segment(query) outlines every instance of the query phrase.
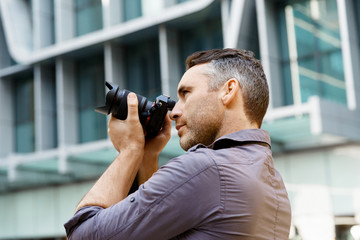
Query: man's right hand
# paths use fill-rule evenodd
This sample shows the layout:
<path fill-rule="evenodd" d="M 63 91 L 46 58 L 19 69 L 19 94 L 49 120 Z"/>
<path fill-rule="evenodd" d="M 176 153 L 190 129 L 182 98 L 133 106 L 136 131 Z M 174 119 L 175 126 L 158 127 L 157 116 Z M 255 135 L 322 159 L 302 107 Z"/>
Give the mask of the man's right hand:
<path fill-rule="evenodd" d="M 145 140 L 144 155 L 143 160 L 140 166 L 138 174 L 138 183 L 139 185 L 143 183 L 149 179 L 152 175 L 152 174 L 158 170 L 158 158 L 161 152 L 166 145 L 170 139 L 171 135 L 171 122 L 168 113 L 165 118 L 164 125 L 158 135 L 152 138 L 148 138 Z"/>
<path fill-rule="evenodd" d="M 128 104 L 128 115 L 126 120 L 119 120 L 112 116 L 108 125 L 108 132 L 111 140 L 115 148 L 119 151 L 118 155 L 90 190 L 79 203 L 77 210 L 85 206 L 99 206 L 105 208 L 107 208 L 115 204 L 124 199 L 127 195 L 135 178 L 143 159 L 145 143 L 145 137 L 143 129 L 138 117 L 138 101 L 136 95 L 133 93 L 129 93 L 127 100 Z"/>
<path fill-rule="evenodd" d="M 146 155 L 156 155 L 158 156 L 166 145 L 169 140 L 170 140 L 171 136 L 171 121 L 168 114 L 165 117 L 164 125 L 160 132 L 155 137 L 151 138 L 147 138 L 145 142 L 145 146 L 144 150 Z"/>
<path fill-rule="evenodd" d="M 111 117 L 108 124 L 108 133 L 115 149 L 119 152 L 123 150 L 128 150 L 135 149 L 138 151 L 144 150 L 145 141 L 145 137 L 143 129 L 139 119 L 138 112 L 138 101 L 136 95 L 133 93 L 129 93 L 127 98 L 128 106 L 128 117 L 124 120 L 120 120 L 112 116 Z"/>

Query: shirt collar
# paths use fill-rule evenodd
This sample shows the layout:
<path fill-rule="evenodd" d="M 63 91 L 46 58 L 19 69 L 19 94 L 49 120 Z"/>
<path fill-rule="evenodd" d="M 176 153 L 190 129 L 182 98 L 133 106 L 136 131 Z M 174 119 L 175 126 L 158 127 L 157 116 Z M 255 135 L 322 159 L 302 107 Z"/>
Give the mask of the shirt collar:
<path fill-rule="evenodd" d="M 217 139 L 211 144 L 208 146 L 206 146 L 202 144 L 198 144 L 192 147 L 187 151 L 191 152 L 196 150 L 199 148 L 208 148 L 216 150 L 216 149 L 227 148 L 232 146 L 236 146 L 244 144 L 251 142 L 255 142 L 265 144 L 269 146 L 270 149 L 271 147 L 271 142 L 269 134 L 266 130 L 260 129 L 245 129 L 243 130 L 242 130 L 225 135 Z"/>

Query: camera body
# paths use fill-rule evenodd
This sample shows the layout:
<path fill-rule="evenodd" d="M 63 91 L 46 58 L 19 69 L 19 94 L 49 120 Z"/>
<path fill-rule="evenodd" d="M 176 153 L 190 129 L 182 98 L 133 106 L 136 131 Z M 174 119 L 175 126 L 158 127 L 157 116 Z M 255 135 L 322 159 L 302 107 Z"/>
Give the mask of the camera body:
<path fill-rule="evenodd" d="M 139 120 L 143 127 L 146 132 L 146 137 L 152 137 L 156 136 L 163 126 L 166 114 L 170 110 L 172 110 L 176 102 L 170 99 L 170 97 L 163 95 L 158 96 L 154 102 L 150 102 L 144 97 L 140 95 L 136 94 L 138 101 L 138 106 Z M 127 90 L 120 90 L 118 86 L 112 83 L 106 82 L 105 84 L 110 91 L 106 94 L 106 101 L 105 106 L 95 108 L 95 111 L 107 115 L 111 113 L 115 117 L 124 121 L 127 117 L 128 110 L 127 103 L 127 95 L 131 92 Z"/>

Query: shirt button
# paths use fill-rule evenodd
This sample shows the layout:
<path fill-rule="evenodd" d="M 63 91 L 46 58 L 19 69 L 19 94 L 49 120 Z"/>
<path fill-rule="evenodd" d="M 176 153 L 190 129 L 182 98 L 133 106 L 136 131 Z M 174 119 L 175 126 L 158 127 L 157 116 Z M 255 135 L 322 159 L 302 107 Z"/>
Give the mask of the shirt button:
<path fill-rule="evenodd" d="M 131 197 L 130 200 L 131 203 L 135 201 L 135 197 Z"/>

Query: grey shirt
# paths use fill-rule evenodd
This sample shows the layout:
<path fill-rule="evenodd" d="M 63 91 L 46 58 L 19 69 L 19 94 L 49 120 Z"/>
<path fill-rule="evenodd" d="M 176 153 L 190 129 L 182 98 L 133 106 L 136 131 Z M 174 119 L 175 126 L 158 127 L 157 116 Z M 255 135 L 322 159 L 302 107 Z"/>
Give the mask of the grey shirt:
<path fill-rule="evenodd" d="M 171 160 L 157 171 L 148 181 L 141 185 L 137 191 L 118 203 L 106 209 L 96 206 L 82 207 L 65 225 L 68 239 L 151 239 L 200 239 L 288 239 L 291 218 L 290 205 L 287 193 L 280 175 L 274 168 L 268 132 L 260 129 L 251 129 L 235 132 L 217 139 L 211 146 L 205 146 L 200 144 L 193 147 L 185 154 Z"/>

